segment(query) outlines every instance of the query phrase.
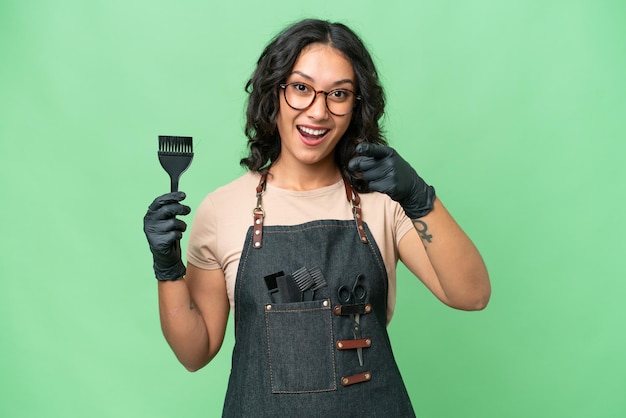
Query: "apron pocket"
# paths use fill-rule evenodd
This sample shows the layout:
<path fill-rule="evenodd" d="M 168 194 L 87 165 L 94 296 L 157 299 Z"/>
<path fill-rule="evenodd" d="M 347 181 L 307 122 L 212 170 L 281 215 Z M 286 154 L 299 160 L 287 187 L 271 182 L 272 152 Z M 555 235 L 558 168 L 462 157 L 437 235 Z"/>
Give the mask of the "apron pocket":
<path fill-rule="evenodd" d="M 329 300 L 312 301 L 281 304 L 269 304 L 265 306 L 265 314 L 269 364 L 272 393 L 300 393 L 332 391 L 336 389 L 333 335 L 331 312 L 331 304 Z"/>

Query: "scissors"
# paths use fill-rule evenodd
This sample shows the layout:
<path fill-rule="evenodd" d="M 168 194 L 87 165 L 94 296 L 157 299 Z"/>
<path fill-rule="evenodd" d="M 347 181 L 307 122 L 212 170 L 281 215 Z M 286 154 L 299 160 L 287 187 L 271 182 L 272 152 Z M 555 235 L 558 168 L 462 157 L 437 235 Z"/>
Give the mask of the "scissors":
<path fill-rule="evenodd" d="M 343 285 L 339 286 L 338 291 L 338 299 L 343 304 L 360 304 L 364 303 L 367 295 L 367 292 L 364 286 L 360 283 L 363 278 L 363 274 L 358 274 L 351 289 Z M 355 339 L 361 339 L 360 322 L 360 314 L 356 314 L 349 314 L 353 324 L 353 334 Z M 363 366 L 363 361 L 362 348 L 357 348 L 357 353 L 360 366 Z"/>

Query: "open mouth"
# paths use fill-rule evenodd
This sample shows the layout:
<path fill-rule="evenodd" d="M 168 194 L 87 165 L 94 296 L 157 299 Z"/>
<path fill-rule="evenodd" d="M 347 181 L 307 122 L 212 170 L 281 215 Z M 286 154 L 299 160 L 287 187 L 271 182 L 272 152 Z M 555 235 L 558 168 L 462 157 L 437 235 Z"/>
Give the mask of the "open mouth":
<path fill-rule="evenodd" d="M 329 131 L 329 129 L 314 129 L 306 127 L 301 126 L 297 126 L 297 128 L 304 140 L 313 142 L 320 141 Z"/>

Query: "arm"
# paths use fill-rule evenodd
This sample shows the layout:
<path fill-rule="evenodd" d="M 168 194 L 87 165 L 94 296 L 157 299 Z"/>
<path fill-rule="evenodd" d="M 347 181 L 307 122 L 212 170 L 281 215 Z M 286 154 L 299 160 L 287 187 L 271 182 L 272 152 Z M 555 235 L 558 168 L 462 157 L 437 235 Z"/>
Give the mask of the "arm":
<path fill-rule="evenodd" d="M 176 216 L 189 214 L 190 208 L 180 203 L 186 196 L 181 192 L 174 192 L 157 197 L 149 207 L 144 219 L 144 229 L 153 257 L 153 266 L 158 283 L 161 326 L 165 337 L 178 359 L 188 370 L 195 371 L 206 365 L 218 352 L 223 341 L 229 310 L 225 279 L 222 270 L 202 270 L 190 264 L 188 269 L 184 265 L 181 258 L 180 240 L 187 225 Z"/>
<path fill-rule="evenodd" d="M 159 306 L 161 325 L 165 338 L 179 360 L 189 371 L 195 371 L 203 367 L 213 359 L 222 345 L 229 313 L 229 302 L 227 296 L 225 279 L 222 270 L 203 270 L 188 263 L 185 279 L 174 281 L 159 281 Z"/>
<path fill-rule="evenodd" d="M 442 302 L 454 308 L 465 310 L 480 310 L 487 306 L 491 291 L 488 272 L 480 254 L 470 239 L 455 221 L 440 201 L 436 199 L 432 210 L 425 216 L 413 221 L 415 229 L 406 234 L 399 243 L 399 254 L 402 261 Z"/>
<path fill-rule="evenodd" d="M 471 241 L 436 197 L 434 189 L 423 181 L 411 166 L 391 148 L 369 143 L 360 143 L 356 150 L 359 155 L 350 160 L 349 168 L 362 172 L 364 179 L 368 181 L 370 189 L 388 194 L 393 199 L 398 201 L 413 222 L 415 229 L 407 233 L 401 240 L 398 247 L 400 258 L 413 274 L 420 278 L 431 291 L 442 301 L 451 307 L 467 310 L 484 309 L 489 299 L 491 290 L 487 270 L 479 253 Z"/>

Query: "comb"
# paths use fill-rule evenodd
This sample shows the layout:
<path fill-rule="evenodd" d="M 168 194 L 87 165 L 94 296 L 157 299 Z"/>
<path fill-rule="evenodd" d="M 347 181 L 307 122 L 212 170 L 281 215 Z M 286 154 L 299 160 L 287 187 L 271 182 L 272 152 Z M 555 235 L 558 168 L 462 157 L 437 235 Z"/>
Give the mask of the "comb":
<path fill-rule="evenodd" d="M 312 300 L 313 293 L 307 291 L 314 285 L 313 279 L 306 268 L 302 267 L 291 274 L 293 279 L 297 285 L 301 293 L 301 301 Z"/>
<path fill-rule="evenodd" d="M 313 279 L 306 268 L 302 267 L 291 274 L 293 278 L 301 292 L 304 292 L 314 285 Z"/>
<path fill-rule="evenodd" d="M 323 287 L 327 286 L 327 284 L 326 280 L 323 275 L 320 268 L 317 266 L 308 271 L 313 279 L 314 284 L 312 287 L 313 294 L 315 294 L 315 292 Z"/>
<path fill-rule="evenodd" d="M 180 177 L 189 167 L 193 158 L 193 152 L 192 137 L 172 136 L 159 136 L 159 148 L 158 155 L 160 163 L 169 176 L 171 183 L 171 192 L 178 192 L 178 185 Z"/>

